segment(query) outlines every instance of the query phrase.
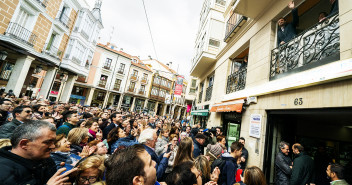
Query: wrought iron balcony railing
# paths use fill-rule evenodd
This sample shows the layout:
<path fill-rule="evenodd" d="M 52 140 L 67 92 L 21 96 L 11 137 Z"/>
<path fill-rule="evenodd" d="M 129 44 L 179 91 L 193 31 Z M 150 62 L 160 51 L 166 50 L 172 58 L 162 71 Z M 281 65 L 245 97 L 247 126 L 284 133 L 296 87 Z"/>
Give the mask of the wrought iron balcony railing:
<path fill-rule="evenodd" d="M 144 77 L 141 78 L 141 83 L 146 84 L 148 83 L 148 79 Z"/>
<path fill-rule="evenodd" d="M 340 48 L 339 18 L 339 14 L 330 16 L 323 21 L 313 26 L 297 36 L 289 42 L 282 45 L 276 48 L 271 51 L 270 78 L 271 80 L 280 77 L 276 75 L 285 73 L 309 69 L 319 65 L 323 65 L 325 61 L 326 62 L 330 62 L 334 61 L 339 60 Z"/>
<path fill-rule="evenodd" d="M 245 88 L 246 80 L 247 71 L 247 67 L 242 67 L 244 68 L 240 68 L 239 70 L 228 76 L 227 83 L 227 87 L 226 92 L 227 94 L 241 90 L 243 90 Z"/>
<path fill-rule="evenodd" d="M 206 101 L 212 100 L 211 99 L 212 95 L 213 85 L 209 86 L 206 90 L 205 102 Z"/>
<path fill-rule="evenodd" d="M 120 74 L 124 74 L 124 70 L 123 69 L 119 69 L 118 72 Z"/>
<path fill-rule="evenodd" d="M 106 82 L 108 81 L 100 80 L 98 86 L 101 87 L 105 88 L 106 86 Z"/>
<path fill-rule="evenodd" d="M 47 7 L 48 0 L 35 0 L 45 8 Z"/>
<path fill-rule="evenodd" d="M 202 99 L 203 91 L 200 91 L 199 94 L 198 99 L 198 103 L 201 103 L 202 101 Z"/>
<path fill-rule="evenodd" d="M 49 55 L 57 58 L 61 58 L 63 53 L 63 52 L 54 46 L 53 46 L 52 42 L 51 44 L 47 43 L 46 42 L 43 52 Z"/>
<path fill-rule="evenodd" d="M 131 80 L 138 81 L 138 76 L 135 74 L 131 74 Z"/>
<path fill-rule="evenodd" d="M 140 89 L 138 92 L 138 94 L 143 95 L 145 95 L 145 90 Z"/>
<path fill-rule="evenodd" d="M 70 28 L 69 27 L 71 23 L 71 19 L 64 13 L 60 12 L 59 15 L 60 15 L 59 18 L 56 19 L 63 24 L 66 28 Z"/>
<path fill-rule="evenodd" d="M 233 13 L 227 22 L 226 27 L 225 37 L 224 41 L 226 42 L 227 41 L 231 38 L 231 36 L 235 34 L 247 20 L 247 17 L 234 13 Z"/>
<path fill-rule="evenodd" d="M 130 92 L 134 93 L 135 92 L 135 88 L 133 87 L 129 87 L 128 90 L 128 92 Z"/>
<path fill-rule="evenodd" d="M 33 47 L 36 41 L 37 36 L 25 28 L 18 24 L 13 22 L 10 22 L 5 34 L 15 38 L 26 43 L 27 44 Z"/>

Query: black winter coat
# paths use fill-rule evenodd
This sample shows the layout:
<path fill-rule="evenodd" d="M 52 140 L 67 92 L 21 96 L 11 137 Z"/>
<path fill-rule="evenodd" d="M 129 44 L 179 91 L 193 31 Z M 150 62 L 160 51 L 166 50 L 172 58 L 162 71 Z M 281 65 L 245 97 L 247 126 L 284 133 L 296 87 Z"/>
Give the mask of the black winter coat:
<path fill-rule="evenodd" d="M 275 161 L 276 179 L 276 185 L 288 185 L 292 171 L 292 170 L 290 167 L 291 164 L 292 166 L 292 161 L 290 157 L 288 156 L 287 156 L 280 151 L 277 154 Z"/>
<path fill-rule="evenodd" d="M 23 158 L 17 155 L 10 152 L 11 147 L 5 147 L 0 150 L 0 167 L 1 171 L 0 176 L 0 185 L 41 185 L 46 184 L 49 179 L 56 173 L 55 162 L 50 158 L 38 161 L 35 161 Z"/>
<path fill-rule="evenodd" d="M 292 173 L 290 181 L 290 185 L 304 185 L 308 184 L 313 183 L 315 182 L 314 163 L 313 159 L 304 152 L 303 152 L 299 154 L 298 154 L 296 158 L 294 159 L 293 164 Z"/>

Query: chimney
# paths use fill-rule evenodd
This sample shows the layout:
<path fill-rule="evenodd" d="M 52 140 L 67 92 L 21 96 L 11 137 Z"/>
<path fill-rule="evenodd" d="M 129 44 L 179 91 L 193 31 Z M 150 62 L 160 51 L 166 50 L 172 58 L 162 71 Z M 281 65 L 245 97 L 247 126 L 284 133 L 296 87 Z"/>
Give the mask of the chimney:
<path fill-rule="evenodd" d="M 169 62 L 169 66 L 168 64 L 169 68 L 172 68 L 172 62 Z"/>
<path fill-rule="evenodd" d="M 148 57 L 151 61 L 152 59 L 151 55 L 148 55 Z"/>
<path fill-rule="evenodd" d="M 123 51 L 123 48 L 120 48 L 120 51 Z"/>

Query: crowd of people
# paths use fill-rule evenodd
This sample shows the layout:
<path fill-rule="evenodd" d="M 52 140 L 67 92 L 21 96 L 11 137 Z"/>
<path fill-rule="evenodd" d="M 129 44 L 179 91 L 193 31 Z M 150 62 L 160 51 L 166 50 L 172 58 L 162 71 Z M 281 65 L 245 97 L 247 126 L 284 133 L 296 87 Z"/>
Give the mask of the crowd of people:
<path fill-rule="evenodd" d="M 161 116 L 110 109 L 103 109 L 96 107 L 87 107 L 69 103 L 60 104 L 43 100 L 20 98 L 4 94 L 0 98 L 0 184 L 23 184 L 38 185 L 75 184 L 79 185 L 88 184 L 128 185 L 142 184 L 151 185 L 155 184 L 180 185 L 212 185 L 216 184 L 225 185 L 264 185 L 268 184 L 260 167 L 246 165 L 249 155 L 245 147 L 245 138 L 241 137 L 238 141 L 229 144 L 220 127 L 210 129 L 202 128 L 197 124 L 190 126 L 186 120 L 176 120 Z M 282 160 L 289 165 L 288 170 L 292 170 L 292 163 L 286 157 L 284 150 L 290 145 L 286 143 L 280 145 L 282 151 Z M 332 177 L 339 177 L 336 166 L 331 165 L 328 169 Z M 287 179 L 280 178 L 284 183 L 277 184 L 291 184 Z M 295 174 L 295 166 L 289 176 Z M 297 161 L 293 164 L 306 163 Z M 303 184 L 298 182 L 291 185 Z"/>

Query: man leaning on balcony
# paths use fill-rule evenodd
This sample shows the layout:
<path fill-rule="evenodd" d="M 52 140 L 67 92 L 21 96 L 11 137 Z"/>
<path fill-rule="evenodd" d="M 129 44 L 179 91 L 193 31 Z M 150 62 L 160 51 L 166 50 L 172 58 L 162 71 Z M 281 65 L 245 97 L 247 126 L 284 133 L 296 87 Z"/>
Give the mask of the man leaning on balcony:
<path fill-rule="evenodd" d="M 291 23 L 287 23 L 285 18 L 283 18 L 283 17 L 278 20 L 278 25 L 277 42 L 278 45 L 281 45 L 286 43 L 292 39 L 296 36 L 296 26 L 298 25 L 299 19 L 298 15 L 297 8 L 296 9 L 293 1 L 288 4 L 288 6 L 291 10 L 292 8 L 292 13 L 293 19 Z"/>

